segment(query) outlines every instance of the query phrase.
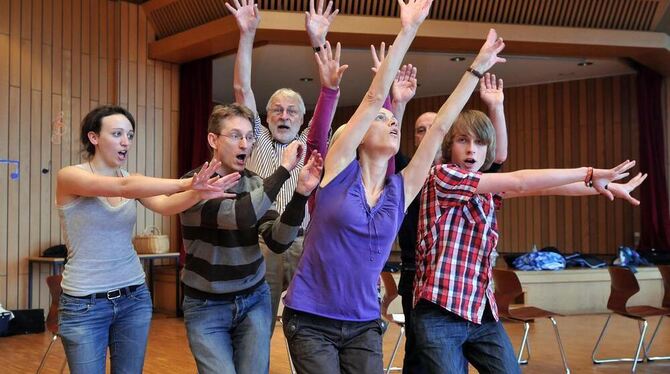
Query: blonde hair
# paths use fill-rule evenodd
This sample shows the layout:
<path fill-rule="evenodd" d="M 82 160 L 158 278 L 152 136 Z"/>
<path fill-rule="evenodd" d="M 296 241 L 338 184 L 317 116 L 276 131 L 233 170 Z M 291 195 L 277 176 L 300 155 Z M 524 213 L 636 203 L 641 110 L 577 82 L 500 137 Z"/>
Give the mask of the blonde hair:
<path fill-rule="evenodd" d="M 445 163 L 451 162 L 451 151 L 454 139 L 457 135 L 469 135 L 480 140 L 487 145 L 487 152 L 485 162 L 480 170 L 488 170 L 491 166 L 495 158 L 496 139 L 495 130 L 489 118 L 483 112 L 476 110 L 466 110 L 461 112 L 445 137 L 442 146 L 442 158 Z"/>
<path fill-rule="evenodd" d="M 269 112 L 271 108 L 271 105 L 275 99 L 277 99 L 281 97 L 291 99 L 296 101 L 297 103 L 300 114 L 302 117 L 306 112 L 306 110 L 304 102 L 300 94 L 293 90 L 289 88 L 281 88 L 274 92 L 267 102 L 266 108 L 266 112 Z"/>

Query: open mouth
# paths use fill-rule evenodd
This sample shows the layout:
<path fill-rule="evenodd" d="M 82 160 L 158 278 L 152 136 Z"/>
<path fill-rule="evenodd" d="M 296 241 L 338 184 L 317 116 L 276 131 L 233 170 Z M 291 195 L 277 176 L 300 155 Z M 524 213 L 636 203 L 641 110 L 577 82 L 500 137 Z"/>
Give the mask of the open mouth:
<path fill-rule="evenodd" d="M 122 157 L 120 158 L 125 159 L 127 156 L 127 152 L 129 151 L 125 150 L 123 151 L 119 151 L 118 153 L 119 157 Z"/>
<path fill-rule="evenodd" d="M 236 159 L 242 162 L 244 162 L 246 159 L 247 155 L 245 154 L 238 154 L 237 156 L 236 154 Z"/>
<path fill-rule="evenodd" d="M 289 130 L 290 128 L 289 126 L 285 125 L 278 125 L 278 129 L 283 130 Z"/>
<path fill-rule="evenodd" d="M 476 164 L 476 160 L 471 158 L 468 158 L 464 160 L 464 163 L 470 167 L 474 166 Z"/>

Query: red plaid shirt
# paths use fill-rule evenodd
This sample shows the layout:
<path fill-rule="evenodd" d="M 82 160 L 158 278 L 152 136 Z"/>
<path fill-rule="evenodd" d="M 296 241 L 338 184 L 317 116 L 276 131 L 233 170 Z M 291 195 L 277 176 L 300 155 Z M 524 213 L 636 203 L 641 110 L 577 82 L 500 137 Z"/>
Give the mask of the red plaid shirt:
<path fill-rule="evenodd" d="M 502 199 L 500 195 L 482 194 L 475 193 L 481 174 L 477 172 L 469 172 L 453 164 L 433 166 L 422 192 L 417 239 L 416 272 L 414 295 L 415 304 L 421 299 L 426 299 L 472 322 L 481 323 L 487 299 L 488 298 L 494 318 L 498 319 L 498 313 L 491 284 L 492 274 L 490 255 L 497 245 L 498 237 L 495 209 L 501 206 Z"/>

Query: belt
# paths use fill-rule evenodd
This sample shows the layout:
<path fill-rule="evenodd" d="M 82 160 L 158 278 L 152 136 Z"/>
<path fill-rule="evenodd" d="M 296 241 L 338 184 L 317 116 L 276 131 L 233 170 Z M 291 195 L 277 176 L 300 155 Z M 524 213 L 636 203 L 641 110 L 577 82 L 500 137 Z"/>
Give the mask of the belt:
<path fill-rule="evenodd" d="M 66 295 L 73 298 L 82 299 L 88 299 L 92 298 L 101 299 L 106 299 L 111 300 L 116 299 L 122 296 L 125 296 L 133 292 L 139 288 L 142 284 L 138 285 L 132 285 L 130 286 L 98 293 L 82 296 L 78 296 Z"/>

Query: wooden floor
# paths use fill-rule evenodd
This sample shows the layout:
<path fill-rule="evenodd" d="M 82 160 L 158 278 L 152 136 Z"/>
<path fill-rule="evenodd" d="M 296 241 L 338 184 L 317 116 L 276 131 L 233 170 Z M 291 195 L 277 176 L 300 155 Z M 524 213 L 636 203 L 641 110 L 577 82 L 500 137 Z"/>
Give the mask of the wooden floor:
<path fill-rule="evenodd" d="M 187 343 L 183 320 L 156 314 L 151 328 L 144 373 L 196 373 L 195 364 Z M 572 373 L 623 373 L 630 372 L 630 363 L 592 365 L 591 360 L 591 351 L 606 317 L 605 315 L 557 317 L 557 319 Z M 36 371 L 40 360 L 50 340 L 50 333 L 0 338 L 0 373 L 32 373 Z M 529 364 L 523 367 L 524 373 L 562 373 L 562 366 L 550 322 L 546 320 L 539 320 L 531 328 L 530 336 L 532 358 Z M 618 317 L 614 317 L 601 350 L 606 355 L 630 355 L 634 353 L 636 322 Z M 272 341 L 270 373 L 275 374 L 289 373 L 287 355 L 281 331 L 278 326 Z M 651 353 L 653 355 L 670 355 L 670 322 L 664 321 Z M 59 341 L 48 358 L 45 373 L 58 373 L 65 356 Z M 670 373 L 670 361 L 638 364 L 638 373 Z M 398 326 L 392 326 L 384 337 L 385 363 L 388 359 L 399 332 Z M 519 344 L 522 334 L 522 324 L 505 324 L 515 347 Z M 651 319 L 650 335 L 656 325 L 657 319 Z M 396 360 L 397 365 L 401 365 L 402 351 Z"/>

